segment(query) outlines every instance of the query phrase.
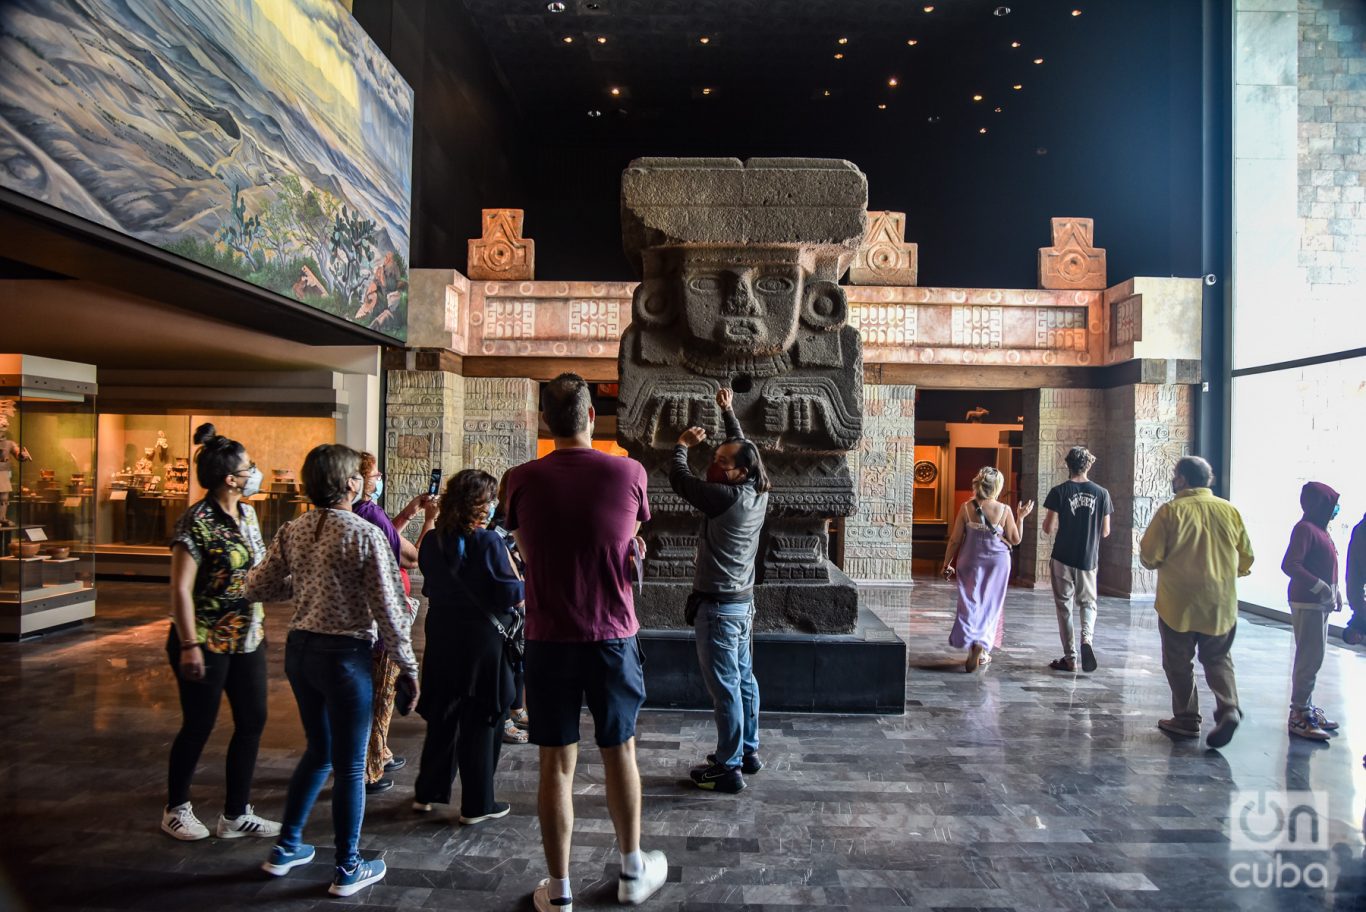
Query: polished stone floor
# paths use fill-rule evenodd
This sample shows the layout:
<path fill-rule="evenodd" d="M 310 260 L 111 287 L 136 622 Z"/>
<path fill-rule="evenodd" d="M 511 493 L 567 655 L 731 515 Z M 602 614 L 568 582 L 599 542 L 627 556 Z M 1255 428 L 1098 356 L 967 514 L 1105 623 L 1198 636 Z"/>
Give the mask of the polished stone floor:
<path fill-rule="evenodd" d="M 768 766 L 739 797 L 702 794 L 679 781 L 713 742 L 710 714 L 649 711 L 641 717 L 640 755 L 645 794 L 645 845 L 669 853 L 670 882 L 646 907 L 659 910 L 926 909 L 1366 909 L 1363 815 L 1366 810 L 1366 654 L 1333 641 L 1315 699 L 1344 724 L 1332 744 L 1290 743 L 1284 724 L 1291 642 L 1287 628 L 1257 618 L 1241 620 L 1235 652 L 1247 720 L 1231 745 L 1220 753 L 1167 738 L 1153 724 L 1170 709 L 1151 606 L 1103 599 L 1096 641 L 1102 669 L 1092 675 L 1055 674 L 1044 667 L 1058 652 L 1053 608 L 1044 593 L 1011 590 L 1004 647 L 987 672 L 969 677 L 945 642 L 954 602 L 946 584 L 867 590 L 868 601 L 910 643 L 906 715 L 890 717 L 763 716 L 761 733 Z M 514 805 L 510 817 L 469 828 L 409 811 L 412 767 L 398 773 L 399 787 L 370 801 L 361 849 L 387 859 L 389 878 L 345 901 L 326 896 L 330 865 L 319 862 L 276 880 L 257 871 L 267 846 L 251 840 L 178 843 L 158 832 L 167 750 L 179 720 L 174 687 L 163 653 L 165 586 L 121 582 L 101 586 L 99 619 L 84 628 L 21 644 L 1 644 L 0 846 L 7 879 L 0 881 L 0 909 L 313 910 L 324 908 L 495 910 L 530 909 L 528 893 L 543 871 L 534 805 L 537 760 L 533 748 L 508 747 L 499 773 L 500 793 Z M 1329 887 L 1239 888 L 1229 882 L 1241 863 L 1267 867 L 1271 854 L 1243 852 L 1230 838 L 1229 807 L 1235 790 L 1323 791 L 1330 819 L 1319 851 L 1284 853 L 1282 884 L 1301 870 Z M 596 751 L 586 750 L 579 775 L 573 872 L 580 909 L 613 907 L 617 860 Z M 278 816 L 302 735 L 275 648 L 269 722 L 253 800 L 266 816 Z M 228 726 L 226 706 L 195 782 L 201 817 L 217 815 Z M 393 739 L 401 753 L 417 755 L 421 722 L 395 719 Z M 325 801 L 309 826 L 321 858 L 330 858 L 330 825 Z M 271 618 L 271 636 L 282 643 L 283 615 Z"/>

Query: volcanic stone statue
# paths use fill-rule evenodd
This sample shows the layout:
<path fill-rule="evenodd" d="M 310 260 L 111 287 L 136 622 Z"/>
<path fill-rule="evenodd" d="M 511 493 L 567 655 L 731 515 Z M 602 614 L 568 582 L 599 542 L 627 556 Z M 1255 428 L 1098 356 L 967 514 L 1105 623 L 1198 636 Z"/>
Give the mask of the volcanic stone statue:
<path fill-rule="evenodd" d="M 849 162 L 823 159 L 692 159 L 644 158 L 633 161 L 622 176 L 622 216 L 625 250 L 643 279 L 634 296 L 632 321 L 622 340 L 619 358 L 618 440 L 648 470 L 652 520 L 643 531 L 648 547 L 646 585 L 635 603 L 643 626 L 679 628 L 692 579 L 700 515 L 671 491 L 667 477 L 669 457 L 680 433 L 692 425 L 707 428 L 712 448 L 724 440 L 715 394 L 723 385 L 734 389 L 735 411 L 747 436 L 759 446 L 773 485 L 757 570 L 756 627 L 836 634 L 853 630 L 858 611 L 855 586 L 828 560 L 828 519 L 854 514 L 857 501 L 845 454 L 859 443 L 862 426 L 860 335 L 847 324 L 847 298 L 838 282 L 862 242 L 866 227 L 866 177 Z"/>

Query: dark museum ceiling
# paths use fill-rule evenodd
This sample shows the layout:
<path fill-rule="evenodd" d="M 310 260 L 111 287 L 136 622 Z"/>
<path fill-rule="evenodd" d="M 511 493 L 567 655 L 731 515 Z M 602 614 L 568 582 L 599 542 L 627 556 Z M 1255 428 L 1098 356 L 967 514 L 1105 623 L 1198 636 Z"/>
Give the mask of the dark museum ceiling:
<path fill-rule="evenodd" d="M 1047 243 L 1051 215 L 1095 216 L 1098 245 L 1115 247 L 1111 265 L 1138 275 L 1198 270 L 1198 220 L 1175 210 L 1198 198 L 1201 14 L 1199 0 L 934 0 L 565 0 L 563 12 L 551 12 L 547 0 L 463 0 L 503 80 L 529 146 L 528 234 L 558 239 L 544 254 L 557 273 L 620 262 L 615 200 L 621 167 L 638 155 L 816 156 L 848 158 L 869 174 L 871 208 L 907 211 L 908 239 L 922 241 L 922 283 L 1020 285 L 1031 280 L 1034 249 Z"/>

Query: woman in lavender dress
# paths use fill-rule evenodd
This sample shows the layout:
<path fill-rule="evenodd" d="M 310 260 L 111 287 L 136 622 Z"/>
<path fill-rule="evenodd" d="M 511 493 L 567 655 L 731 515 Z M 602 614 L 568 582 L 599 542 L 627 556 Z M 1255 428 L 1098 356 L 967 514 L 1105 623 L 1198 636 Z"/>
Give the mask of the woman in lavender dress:
<path fill-rule="evenodd" d="M 990 661 L 990 649 L 1001 644 L 1003 632 L 1003 606 L 1011 570 L 1010 548 L 1020 543 L 1020 524 L 1034 508 L 1033 500 L 1018 506 L 1018 519 L 1008 506 L 996 501 L 1004 482 L 1003 473 L 992 467 L 983 467 L 971 482 L 975 497 L 964 505 L 957 515 L 947 547 L 942 573 L 948 580 L 957 577 L 959 595 L 955 620 L 949 639 L 951 646 L 970 649 L 964 666 L 970 674 Z"/>

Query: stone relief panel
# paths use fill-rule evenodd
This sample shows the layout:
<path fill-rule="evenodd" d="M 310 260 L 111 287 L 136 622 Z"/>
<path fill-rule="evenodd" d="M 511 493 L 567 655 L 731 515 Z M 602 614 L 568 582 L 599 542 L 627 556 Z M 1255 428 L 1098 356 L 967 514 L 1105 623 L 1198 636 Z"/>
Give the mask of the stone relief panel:
<path fill-rule="evenodd" d="M 466 379 L 448 371 L 388 371 L 385 437 L 385 509 L 394 514 L 415 496 L 427 490 L 431 470 L 440 467 L 447 478 L 462 466 L 461 443 Z M 415 535 L 420 523 L 415 519 L 407 531 Z"/>
<path fill-rule="evenodd" d="M 510 468 L 536 458 L 538 430 L 537 382 L 524 378 L 466 378 L 465 385 L 462 458 L 463 467 L 483 469 L 499 479 Z"/>
<path fill-rule="evenodd" d="M 494 340 L 515 340 L 530 339 L 535 336 L 536 316 L 536 302 L 530 300 L 486 299 L 484 309 L 483 332 L 484 338 Z"/>
<path fill-rule="evenodd" d="M 1036 312 L 1036 325 L 1035 348 L 1068 351 L 1086 351 L 1088 346 L 1087 314 L 1083 311 L 1072 309 L 1050 309 L 1038 308 Z"/>
<path fill-rule="evenodd" d="M 916 286 L 918 273 L 917 244 L 905 242 L 905 213 L 889 211 L 869 211 L 868 216 L 868 229 L 863 243 L 859 248 L 849 272 L 849 284 L 883 286 Z"/>
<path fill-rule="evenodd" d="M 1129 345 L 1142 338 L 1142 296 L 1135 295 L 1114 304 L 1111 311 L 1111 347 L 1118 348 Z"/>
<path fill-rule="evenodd" d="M 568 335 L 571 340 L 611 341 L 619 339 L 622 331 L 620 318 L 621 310 L 621 302 L 613 300 L 595 300 L 574 299 L 570 300 L 570 314 Z"/>
<path fill-rule="evenodd" d="M 952 326 L 951 345 L 963 348 L 981 348 L 998 349 L 1002 347 L 1002 333 L 1003 321 L 1002 308 L 997 306 L 952 307 Z"/>
<path fill-rule="evenodd" d="M 912 577 L 913 505 L 915 425 L 915 387 L 908 385 L 864 385 L 864 434 L 857 449 L 850 453 L 849 468 L 857 483 L 858 512 L 845 521 L 845 571 L 856 580 L 909 581 Z"/>
<path fill-rule="evenodd" d="M 522 237 L 524 211 L 520 209 L 483 209 L 483 234 L 481 238 L 468 240 L 467 278 L 477 280 L 534 280 L 535 241 Z"/>
<path fill-rule="evenodd" d="M 1093 220 L 1088 218 L 1052 218 L 1053 246 L 1039 249 L 1039 285 L 1045 289 L 1069 289 L 1102 290 L 1106 289 L 1106 271 L 1105 250 L 1093 246 Z"/>

